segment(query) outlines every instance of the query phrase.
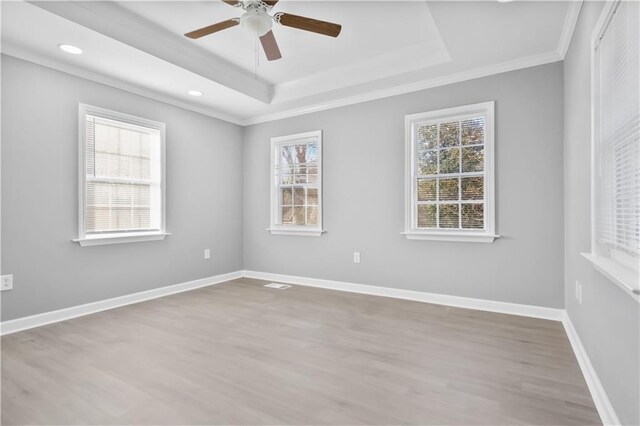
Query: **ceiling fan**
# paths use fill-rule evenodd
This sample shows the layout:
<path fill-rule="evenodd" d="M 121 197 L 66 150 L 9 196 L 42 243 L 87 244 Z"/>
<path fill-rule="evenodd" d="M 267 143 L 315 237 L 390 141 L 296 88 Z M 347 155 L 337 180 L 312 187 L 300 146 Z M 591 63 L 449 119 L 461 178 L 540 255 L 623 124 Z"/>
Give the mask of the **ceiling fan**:
<path fill-rule="evenodd" d="M 186 33 L 185 36 L 194 40 L 216 32 L 239 25 L 244 29 L 259 37 L 268 61 L 279 60 L 282 56 L 272 30 L 273 22 L 286 26 L 333 37 L 337 37 L 342 29 L 341 25 L 300 16 L 279 12 L 270 16 L 269 12 L 279 0 L 222 0 L 223 2 L 235 7 L 241 8 L 246 12 L 240 17 L 227 20 Z"/>

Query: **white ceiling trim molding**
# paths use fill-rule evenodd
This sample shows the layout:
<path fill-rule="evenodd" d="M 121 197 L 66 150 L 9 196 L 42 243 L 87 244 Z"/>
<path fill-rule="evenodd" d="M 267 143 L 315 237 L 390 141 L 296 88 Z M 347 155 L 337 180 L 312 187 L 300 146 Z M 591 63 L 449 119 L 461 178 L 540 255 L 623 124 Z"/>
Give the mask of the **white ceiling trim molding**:
<path fill-rule="evenodd" d="M 205 108 L 200 108 L 191 104 L 186 103 L 172 97 L 132 84 L 96 72 L 90 71 L 83 67 L 73 65 L 69 63 L 49 58 L 29 52 L 13 44 L 3 41 L 0 53 L 81 78 L 151 99 L 187 110 L 239 125 L 244 125 L 243 121 L 240 117 L 219 111 Z"/>
<path fill-rule="evenodd" d="M 33 5 L 73 22 L 161 59 L 265 103 L 270 103 L 273 95 L 273 86 L 267 82 L 255 79 L 252 74 L 239 67 L 211 54 L 198 46 L 183 39 L 143 18 L 128 11 L 114 2 L 91 1 L 87 2 L 61 1 L 28 1 Z"/>
<path fill-rule="evenodd" d="M 451 58 L 441 38 L 437 42 L 428 44 L 421 44 L 399 49 L 394 52 L 380 56 L 371 60 L 347 66 L 338 67 L 318 73 L 309 77 L 276 85 L 272 104 L 294 100 L 325 92 L 347 88 L 360 84 L 374 81 L 408 72 L 424 69 L 451 61 Z M 410 66 L 400 69 L 398 64 L 410 64 Z M 429 55 L 424 53 L 429 51 Z"/>
<path fill-rule="evenodd" d="M 246 126 L 298 116 L 374 100 L 418 91 L 502 73 L 564 60 L 557 51 L 550 52 L 518 59 L 502 63 L 444 76 L 411 83 L 394 87 L 321 103 L 310 106 L 292 109 L 270 114 L 260 115 L 243 120 L 242 125 Z"/>
<path fill-rule="evenodd" d="M 395 87 L 374 91 L 304 107 L 286 110 L 274 113 L 245 118 L 215 110 L 198 107 L 148 89 L 91 71 L 84 68 L 29 52 L 9 43 L 3 42 L 1 53 L 85 79 L 171 105 L 218 119 L 242 126 L 246 126 L 288 118 L 384 98 L 418 91 L 502 73 L 555 62 L 563 60 L 559 53 L 555 51 L 479 68 L 442 77 L 438 77 Z"/>
<path fill-rule="evenodd" d="M 569 5 L 563 26 L 557 50 L 561 58 L 564 59 L 567 53 L 579 16 L 583 1 L 584 0 L 575 0 Z"/>

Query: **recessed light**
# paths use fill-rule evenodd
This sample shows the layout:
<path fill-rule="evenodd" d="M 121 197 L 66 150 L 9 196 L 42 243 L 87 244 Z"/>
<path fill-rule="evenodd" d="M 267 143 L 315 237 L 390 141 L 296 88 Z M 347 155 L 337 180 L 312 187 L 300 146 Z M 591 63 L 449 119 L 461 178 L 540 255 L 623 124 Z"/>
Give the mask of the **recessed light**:
<path fill-rule="evenodd" d="M 58 47 L 61 50 L 67 53 L 78 55 L 83 53 L 83 50 L 75 46 L 67 44 L 59 44 Z"/>
<path fill-rule="evenodd" d="M 189 95 L 197 97 L 202 96 L 203 94 L 202 92 L 195 90 L 189 90 L 188 93 Z"/>

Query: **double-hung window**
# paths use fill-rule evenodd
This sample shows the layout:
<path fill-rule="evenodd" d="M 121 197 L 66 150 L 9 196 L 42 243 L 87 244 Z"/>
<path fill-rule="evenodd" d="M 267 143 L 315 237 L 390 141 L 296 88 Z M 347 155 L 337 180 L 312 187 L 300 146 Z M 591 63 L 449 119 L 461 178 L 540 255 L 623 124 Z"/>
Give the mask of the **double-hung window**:
<path fill-rule="evenodd" d="M 88 105 L 79 104 L 79 236 L 77 240 L 82 246 L 163 239 L 167 234 L 165 228 L 165 207 L 164 148 L 165 124 Z"/>
<path fill-rule="evenodd" d="M 322 224 L 322 131 L 317 131 L 272 138 L 271 143 L 271 219 L 270 232 L 274 234 L 303 235 L 319 236 L 323 233 Z"/>
<path fill-rule="evenodd" d="M 476 104 L 405 116 L 406 186 L 405 236 L 410 239 L 491 242 L 496 238 L 494 219 L 494 166 L 493 161 L 494 143 L 494 102 Z"/>
<path fill-rule="evenodd" d="M 640 2 L 621 1 L 605 5 L 593 39 L 593 73 L 592 184 L 592 242 L 591 253 L 585 255 L 598 269 L 631 294 L 640 295 L 639 269 L 640 257 L 640 33 Z"/>

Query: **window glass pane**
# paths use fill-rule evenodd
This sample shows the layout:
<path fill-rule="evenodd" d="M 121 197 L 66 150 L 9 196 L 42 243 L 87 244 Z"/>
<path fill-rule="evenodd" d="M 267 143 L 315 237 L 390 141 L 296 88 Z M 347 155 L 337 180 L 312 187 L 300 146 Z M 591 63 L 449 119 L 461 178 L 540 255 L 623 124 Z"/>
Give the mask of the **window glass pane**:
<path fill-rule="evenodd" d="M 150 180 L 150 134 L 121 128 L 103 123 L 95 123 L 94 158 L 95 176 L 103 176 L 133 179 Z"/>
<path fill-rule="evenodd" d="M 460 123 L 456 121 L 457 122 L 443 123 L 440 126 L 440 147 L 454 147 L 459 145 L 460 129 Z"/>
<path fill-rule="evenodd" d="M 459 200 L 459 178 L 450 178 L 448 179 L 439 179 L 439 200 Z"/>
<path fill-rule="evenodd" d="M 437 215 L 437 206 L 434 204 L 427 205 L 417 205 L 417 226 L 420 228 L 435 228 L 437 224 L 436 213 Z"/>
<path fill-rule="evenodd" d="M 484 165 L 484 150 L 483 146 L 477 146 L 475 147 L 466 147 L 462 148 L 462 172 L 478 172 L 483 171 Z"/>
<path fill-rule="evenodd" d="M 281 191 L 282 192 L 281 201 L 282 205 L 292 205 L 293 203 L 293 192 L 292 188 L 282 188 Z"/>
<path fill-rule="evenodd" d="M 307 166 L 307 182 L 312 184 L 317 183 L 318 183 L 318 167 L 315 163 Z"/>
<path fill-rule="evenodd" d="M 460 163 L 459 159 L 460 153 L 460 148 L 452 148 L 439 151 L 440 153 L 440 174 L 455 173 L 460 173 Z"/>
<path fill-rule="evenodd" d="M 294 205 L 304 205 L 305 203 L 305 190 L 306 189 L 297 187 L 293 189 L 294 199 Z"/>
<path fill-rule="evenodd" d="M 462 228 L 469 229 L 484 229 L 484 206 L 480 202 L 475 204 L 462 204 Z"/>
<path fill-rule="evenodd" d="M 462 200 L 482 200 L 484 197 L 484 177 L 463 177 L 461 182 L 462 190 Z"/>
<path fill-rule="evenodd" d="M 296 168 L 297 173 L 295 174 L 295 178 L 294 180 L 296 184 L 302 184 L 307 183 L 307 181 L 306 168 L 302 167 L 298 168 Z"/>
<path fill-rule="evenodd" d="M 292 224 L 293 222 L 293 207 L 282 207 L 282 223 L 285 224 Z"/>
<path fill-rule="evenodd" d="M 462 145 L 467 145 L 484 144 L 484 118 L 482 117 L 472 119 L 463 121 L 461 125 L 462 129 Z"/>
<path fill-rule="evenodd" d="M 293 184 L 294 180 L 294 175 L 290 173 L 286 173 L 283 169 L 280 174 L 280 183 L 283 185 L 289 185 Z"/>
<path fill-rule="evenodd" d="M 418 201 L 436 201 L 436 179 L 418 179 Z"/>
<path fill-rule="evenodd" d="M 283 169 L 287 166 L 296 163 L 297 157 L 296 152 L 295 145 L 284 145 L 280 147 L 281 156 L 280 161 L 280 165 Z"/>
<path fill-rule="evenodd" d="M 293 214 L 293 223 L 297 225 L 304 225 L 305 223 L 305 207 L 294 207 Z"/>
<path fill-rule="evenodd" d="M 433 150 L 428 151 L 424 151 L 418 152 L 418 175 L 431 175 L 437 173 L 437 152 L 439 151 Z"/>
<path fill-rule="evenodd" d="M 309 206 L 311 207 L 307 207 L 307 220 L 306 224 L 309 225 L 317 225 L 318 221 L 318 208 L 314 206 Z"/>
<path fill-rule="evenodd" d="M 150 225 L 150 185 L 126 184 L 117 184 L 102 182 L 90 182 L 86 183 L 85 200 L 85 232 L 97 232 L 120 231 L 134 229 L 149 229 Z"/>
<path fill-rule="evenodd" d="M 438 127 L 435 123 L 434 125 L 420 126 L 418 129 L 418 150 L 434 149 L 438 147 Z"/>
<path fill-rule="evenodd" d="M 318 203 L 318 190 L 315 188 L 308 188 L 307 191 L 307 204 L 310 205 L 317 205 Z"/>
<path fill-rule="evenodd" d="M 309 163 L 313 162 L 317 162 L 318 158 L 318 145 L 316 142 L 312 142 L 307 145 L 306 152 L 306 162 Z"/>
<path fill-rule="evenodd" d="M 459 228 L 459 204 L 441 204 L 439 207 L 439 228 Z"/>

